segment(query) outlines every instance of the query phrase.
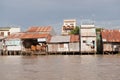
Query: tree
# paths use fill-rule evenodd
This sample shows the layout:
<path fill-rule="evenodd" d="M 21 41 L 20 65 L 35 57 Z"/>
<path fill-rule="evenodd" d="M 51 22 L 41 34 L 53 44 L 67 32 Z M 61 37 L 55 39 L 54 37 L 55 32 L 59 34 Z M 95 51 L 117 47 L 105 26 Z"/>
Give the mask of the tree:
<path fill-rule="evenodd" d="M 72 30 L 71 30 L 70 34 L 75 34 L 75 35 L 79 34 L 79 27 L 77 25 L 76 28 Z"/>
<path fill-rule="evenodd" d="M 96 28 L 96 32 L 97 36 L 96 35 L 97 41 L 97 51 L 98 53 L 102 53 L 102 47 L 103 49 L 102 44 L 102 42 L 101 31 L 104 29 L 100 28 Z"/>

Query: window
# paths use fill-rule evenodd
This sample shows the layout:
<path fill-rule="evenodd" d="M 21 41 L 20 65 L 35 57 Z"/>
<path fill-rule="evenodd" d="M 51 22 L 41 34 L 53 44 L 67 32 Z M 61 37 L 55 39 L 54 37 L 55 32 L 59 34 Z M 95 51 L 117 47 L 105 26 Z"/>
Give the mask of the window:
<path fill-rule="evenodd" d="M 92 41 L 93 45 L 92 44 L 91 49 L 94 49 L 95 47 L 95 41 L 94 40 Z"/>
<path fill-rule="evenodd" d="M 83 43 L 86 43 L 85 39 L 84 41 L 83 39 Z"/>
<path fill-rule="evenodd" d="M 1 32 L 1 36 L 4 36 L 4 32 Z"/>

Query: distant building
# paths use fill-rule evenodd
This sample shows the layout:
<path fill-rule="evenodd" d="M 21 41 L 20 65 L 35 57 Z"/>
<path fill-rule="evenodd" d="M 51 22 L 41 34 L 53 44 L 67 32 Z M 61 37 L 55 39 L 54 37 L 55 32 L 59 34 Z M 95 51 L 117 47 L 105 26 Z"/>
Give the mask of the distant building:
<path fill-rule="evenodd" d="M 81 45 L 80 49 L 81 47 L 81 52 L 84 53 L 95 53 L 97 51 L 96 40 L 96 30 L 95 25 L 91 24 L 83 24 L 85 25 L 81 25 L 80 34 L 81 41 Z"/>
<path fill-rule="evenodd" d="M 20 28 L 18 27 L 0 27 L 0 36 L 6 37 L 13 33 L 20 32 Z"/>
<path fill-rule="evenodd" d="M 69 20 L 64 20 L 62 28 L 62 30 L 61 34 L 64 35 L 68 35 L 72 29 L 73 30 L 76 26 L 76 20 L 74 19 L 67 19 Z"/>
<path fill-rule="evenodd" d="M 107 53 L 105 52 L 109 53 L 116 52 L 120 52 L 120 30 L 102 30 L 101 34 L 102 38 L 103 50 L 104 53 Z"/>

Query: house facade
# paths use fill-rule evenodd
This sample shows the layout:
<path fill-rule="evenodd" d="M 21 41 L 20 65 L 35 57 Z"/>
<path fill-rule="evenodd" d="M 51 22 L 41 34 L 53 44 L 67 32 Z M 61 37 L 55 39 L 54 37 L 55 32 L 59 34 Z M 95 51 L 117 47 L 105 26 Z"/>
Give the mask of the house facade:
<path fill-rule="evenodd" d="M 20 32 L 21 31 L 19 27 L 0 27 L 0 35 L 4 37 L 6 37 L 13 33 Z"/>
<path fill-rule="evenodd" d="M 120 52 L 120 30 L 102 30 L 101 34 L 102 38 L 103 52 L 104 53 L 109 53 Z"/>
<path fill-rule="evenodd" d="M 52 36 L 50 41 L 48 43 L 48 52 L 51 53 L 71 53 L 80 52 L 79 44 L 80 46 L 79 41 L 79 35 L 69 35 L 67 36 Z"/>
<path fill-rule="evenodd" d="M 78 35 L 70 35 L 70 39 L 69 48 L 69 52 L 74 52 L 72 53 L 76 52 L 80 52 L 80 36 Z"/>
<path fill-rule="evenodd" d="M 69 48 L 70 36 L 52 36 L 50 41 L 48 43 L 48 52 L 51 53 L 56 53 L 59 52 L 57 53 L 62 52 L 60 53 L 65 52 L 69 52 Z"/>
<path fill-rule="evenodd" d="M 23 44 L 26 50 L 27 49 L 28 49 L 32 51 L 47 52 L 48 50 L 47 46 L 47 42 L 50 40 L 51 36 L 56 35 L 55 31 L 54 30 L 51 26 L 32 26 L 34 27 L 30 27 L 25 33 L 22 37 Z"/>
<path fill-rule="evenodd" d="M 96 38 L 96 30 L 95 25 L 91 24 L 83 24 L 85 25 L 81 25 L 80 30 L 80 40 L 81 42 L 80 46 L 81 44 L 80 49 L 81 53 L 96 53 L 97 52 L 97 48 L 96 44 L 97 46 L 96 41 L 97 43 Z"/>
<path fill-rule="evenodd" d="M 47 52 L 47 41 L 49 41 L 51 37 L 51 35 L 54 35 L 55 34 L 54 31 L 51 30 L 53 30 L 51 26 L 50 28 L 49 26 L 47 27 L 30 27 L 26 32 L 22 32 L 14 33 L 10 34 L 5 40 L 6 50 L 8 53 L 11 52 L 18 52 L 18 51 L 31 53 L 32 51 Z"/>
<path fill-rule="evenodd" d="M 13 33 L 8 36 L 5 40 L 6 51 L 9 53 L 10 52 L 15 52 L 13 51 L 18 52 L 19 52 L 23 50 L 24 49 L 21 38 L 22 37 L 24 33 L 20 32 L 16 33 Z"/>
<path fill-rule="evenodd" d="M 69 20 L 64 20 L 62 28 L 62 30 L 61 34 L 64 35 L 68 35 L 72 29 L 73 30 L 76 26 L 76 20 L 74 19 L 67 19 Z"/>

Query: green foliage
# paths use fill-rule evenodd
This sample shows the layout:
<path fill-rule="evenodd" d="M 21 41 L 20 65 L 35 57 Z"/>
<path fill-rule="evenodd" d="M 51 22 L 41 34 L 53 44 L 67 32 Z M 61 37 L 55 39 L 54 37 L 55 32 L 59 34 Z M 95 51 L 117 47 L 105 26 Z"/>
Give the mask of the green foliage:
<path fill-rule="evenodd" d="M 96 32 L 101 32 L 102 28 L 96 28 Z"/>
<path fill-rule="evenodd" d="M 79 34 L 79 28 L 78 25 L 75 29 L 71 30 L 70 34 L 76 34 L 74 35 Z"/>
<path fill-rule="evenodd" d="M 103 49 L 102 45 L 101 32 L 103 29 L 104 28 L 96 28 L 96 32 L 97 36 L 96 35 L 97 41 L 97 53 L 102 53 L 102 47 Z"/>

